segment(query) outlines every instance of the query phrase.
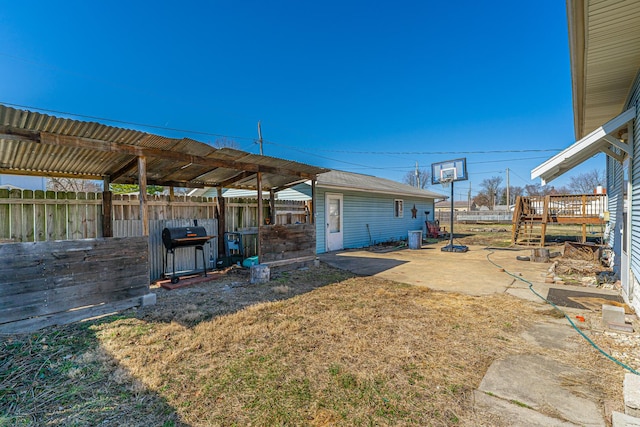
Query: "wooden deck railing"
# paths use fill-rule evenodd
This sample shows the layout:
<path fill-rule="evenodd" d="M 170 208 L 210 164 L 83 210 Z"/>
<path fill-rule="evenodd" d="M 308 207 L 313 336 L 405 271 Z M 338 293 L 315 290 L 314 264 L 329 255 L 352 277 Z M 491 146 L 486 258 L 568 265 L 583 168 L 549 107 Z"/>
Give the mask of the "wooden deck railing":
<path fill-rule="evenodd" d="M 518 197 L 514 208 L 512 241 L 516 244 L 526 235 L 530 240 L 534 240 L 544 247 L 546 226 L 549 223 L 570 224 L 582 225 L 582 240 L 586 241 L 586 225 L 591 224 L 604 224 L 604 213 L 607 209 L 607 196 L 603 194 L 581 194 L 577 195 L 552 195 L 544 196 Z M 535 236 L 531 236 L 534 229 L 539 230 Z M 522 232 L 528 230 L 528 233 Z"/>

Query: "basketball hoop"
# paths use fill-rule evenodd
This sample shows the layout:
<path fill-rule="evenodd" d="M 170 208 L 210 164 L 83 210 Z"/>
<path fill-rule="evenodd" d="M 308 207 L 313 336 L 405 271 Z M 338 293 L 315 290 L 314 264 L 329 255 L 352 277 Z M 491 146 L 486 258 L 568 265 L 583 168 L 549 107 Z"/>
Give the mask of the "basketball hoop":
<path fill-rule="evenodd" d="M 449 189 L 454 179 L 452 178 L 443 178 L 445 179 L 440 179 L 440 181 L 439 181 L 443 188 L 444 189 Z"/>
<path fill-rule="evenodd" d="M 439 183 L 442 185 L 443 189 L 449 189 L 452 183 L 457 177 L 457 172 L 455 167 L 448 168 L 444 168 L 440 169 L 439 174 Z"/>
<path fill-rule="evenodd" d="M 454 233 L 454 181 L 462 181 L 468 179 L 466 167 L 466 157 L 460 159 L 450 160 L 431 164 L 432 172 L 432 185 L 441 184 L 443 188 L 450 190 L 450 237 L 449 244 L 441 248 L 441 251 L 450 252 L 466 252 L 468 247 L 461 245 L 453 245 Z"/>

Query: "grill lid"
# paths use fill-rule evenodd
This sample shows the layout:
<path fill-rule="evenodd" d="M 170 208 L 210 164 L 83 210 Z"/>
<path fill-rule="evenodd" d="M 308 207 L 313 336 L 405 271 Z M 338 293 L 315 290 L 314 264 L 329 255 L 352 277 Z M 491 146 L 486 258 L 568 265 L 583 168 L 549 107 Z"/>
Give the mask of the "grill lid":
<path fill-rule="evenodd" d="M 202 245 L 214 236 L 208 236 L 205 228 L 200 226 L 190 226 L 188 227 L 178 227 L 164 228 L 162 232 L 162 240 L 166 249 L 172 249 L 176 247 Z"/>

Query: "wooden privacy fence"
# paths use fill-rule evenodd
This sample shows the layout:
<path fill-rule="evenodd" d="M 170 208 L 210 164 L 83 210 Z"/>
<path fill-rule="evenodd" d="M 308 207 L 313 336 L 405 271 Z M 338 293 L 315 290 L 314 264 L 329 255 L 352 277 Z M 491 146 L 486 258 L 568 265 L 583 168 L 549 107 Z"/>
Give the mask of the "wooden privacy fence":
<path fill-rule="evenodd" d="M 511 211 L 504 211 L 485 210 L 481 211 L 454 211 L 454 224 L 460 223 L 469 224 L 478 223 L 476 224 L 489 223 L 496 224 L 500 223 L 505 224 L 511 224 L 513 215 Z M 439 220 L 440 225 L 450 227 L 450 211 L 443 210 L 435 212 L 435 219 Z"/>
<path fill-rule="evenodd" d="M 102 193 L 65 192 L 0 189 L 0 242 L 27 242 L 57 240 L 70 240 L 102 237 Z M 170 201 L 168 196 L 149 196 L 148 202 L 149 216 L 150 220 L 193 219 L 214 219 L 216 205 L 214 198 L 179 196 Z M 137 195 L 113 195 L 112 206 L 114 220 L 139 220 L 139 199 Z"/>
<path fill-rule="evenodd" d="M 62 324 L 117 311 L 141 304 L 149 289 L 148 256 L 148 240 L 144 237 L 134 237 L 4 244 L 0 245 L 0 257 L 3 261 L 0 265 L 0 332 L 5 333 L 29 331 L 55 324 Z"/>
<path fill-rule="evenodd" d="M 27 242 L 57 240 L 69 240 L 102 237 L 102 193 L 85 193 L 0 189 L 0 242 Z M 149 220 L 196 219 L 214 219 L 216 215 L 216 198 L 175 196 L 170 202 L 169 196 L 155 195 L 148 198 Z M 253 199 L 244 199 L 230 198 L 225 205 L 226 231 L 254 231 L 257 236 L 257 201 Z M 309 223 L 309 211 L 304 201 L 276 201 L 276 224 L 282 225 L 289 224 Z M 137 195 L 113 195 L 112 206 L 112 216 L 114 221 L 140 220 L 139 213 L 139 199 Z M 247 247 L 254 253 L 257 249 L 255 241 Z M 268 214 L 268 204 L 265 205 L 264 217 Z"/>
<path fill-rule="evenodd" d="M 70 240 L 99 237 L 102 232 L 102 193 L 84 193 L 20 190 L 12 190 L 0 189 L 0 241 L 27 242 L 58 240 Z"/>
<path fill-rule="evenodd" d="M 102 193 L 83 193 L 0 189 L 0 243 L 15 242 L 35 242 L 102 238 Z M 164 227 L 178 227 L 192 225 L 194 220 L 206 228 L 209 235 L 217 236 L 216 198 L 177 196 L 169 201 L 169 196 L 157 195 L 148 197 L 149 220 L 149 269 L 151 281 L 162 278 L 165 252 L 161 242 L 161 232 Z M 258 251 L 257 199 L 229 198 L 225 202 L 226 232 L 241 232 L 245 256 L 255 256 Z M 112 205 L 113 233 L 115 237 L 141 236 L 142 230 L 139 214 L 139 199 L 137 195 L 113 195 Z M 275 201 L 276 225 L 309 224 L 309 208 L 304 201 Z M 194 269 L 194 259 L 191 248 L 176 250 L 176 270 Z M 218 256 L 217 241 L 213 239 L 204 246 L 207 267 L 212 269 Z M 269 203 L 265 203 L 264 217 L 268 216 Z M 198 262 L 201 269 L 201 260 L 199 256 Z"/>
<path fill-rule="evenodd" d="M 150 220 L 191 219 L 197 218 L 206 219 L 211 219 L 215 217 L 216 205 L 216 198 L 206 197 L 174 196 L 170 201 L 170 196 L 162 195 L 153 195 L 148 197 L 147 202 Z M 140 220 L 139 211 L 140 202 L 138 195 L 113 195 L 112 206 L 113 204 L 113 220 Z"/>

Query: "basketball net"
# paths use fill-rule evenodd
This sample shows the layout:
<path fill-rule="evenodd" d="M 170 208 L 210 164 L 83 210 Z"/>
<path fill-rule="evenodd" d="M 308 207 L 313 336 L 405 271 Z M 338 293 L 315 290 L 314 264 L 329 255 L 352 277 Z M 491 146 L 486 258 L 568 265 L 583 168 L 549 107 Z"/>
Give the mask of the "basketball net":
<path fill-rule="evenodd" d="M 452 178 L 447 178 L 440 180 L 440 184 L 442 185 L 443 189 L 449 189 L 453 180 Z"/>

